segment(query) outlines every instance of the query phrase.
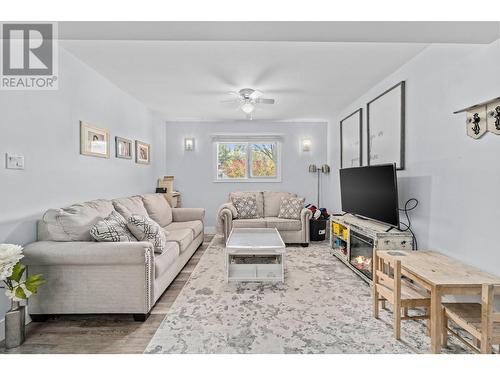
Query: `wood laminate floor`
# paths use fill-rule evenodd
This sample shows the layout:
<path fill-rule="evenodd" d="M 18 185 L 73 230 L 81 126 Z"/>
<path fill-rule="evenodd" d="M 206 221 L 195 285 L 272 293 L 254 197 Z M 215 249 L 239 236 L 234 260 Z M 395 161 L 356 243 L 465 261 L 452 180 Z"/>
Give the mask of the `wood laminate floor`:
<path fill-rule="evenodd" d="M 42 323 L 31 322 L 26 328 L 27 339 L 23 345 L 14 349 L 6 350 L 2 341 L 0 345 L 0 353 L 56 354 L 72 354 L 121 353 L 125 354 L 142 353 L 155 333 L 166 314 L 187 281 L 213 237 L 213 235 L 206 235 L 203 243 L 194 254 L 190 260 L 160 298 L 152 310 L 151 315 L 146 322 L 135 322 L 130 314 L 120 315 L 68 315 L 57 317 Z"/>

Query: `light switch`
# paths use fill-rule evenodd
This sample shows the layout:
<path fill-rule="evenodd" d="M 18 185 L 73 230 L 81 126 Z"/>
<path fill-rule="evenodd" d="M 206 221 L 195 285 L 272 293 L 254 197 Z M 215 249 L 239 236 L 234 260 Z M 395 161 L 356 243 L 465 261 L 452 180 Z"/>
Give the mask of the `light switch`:
<path fill-rule="evenodd" d="M 9 169 L 24 169 L 24 155 L 13 154 L 7 153 L 6 156 L 6 168 Z"/>

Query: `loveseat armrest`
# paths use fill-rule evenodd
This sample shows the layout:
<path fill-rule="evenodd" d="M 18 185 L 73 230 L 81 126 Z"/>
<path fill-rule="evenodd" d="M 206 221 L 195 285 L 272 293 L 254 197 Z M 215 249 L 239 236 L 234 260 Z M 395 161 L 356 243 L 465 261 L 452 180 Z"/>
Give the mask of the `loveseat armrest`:
<path fill-rule="evenodd" d="M 307 224 L 309 224 L 308 222 L 312 217 L 312 211 L 307 208 L 303 208 L 301 212 L 301 220 L 307 222 Z"/>
<path fill-rule="evenodd" d="M 173 221 L 176 222 L 183 222 L 190 221 L 199 220 L 203 221 L 205 214 L 205 209 L 201 208 L 172 208 Z"/>
<path fill-rule="evenodd" d="M 76 242 L 37 241 L 28 245 L 24 249 L 24 253 L 23 264 L 28 266 L 33 265 L 114 265 L 137 264 L 144 264 L 149 262 L 153 259 L 154 249 L 152 244 L 148 242 Z"/>

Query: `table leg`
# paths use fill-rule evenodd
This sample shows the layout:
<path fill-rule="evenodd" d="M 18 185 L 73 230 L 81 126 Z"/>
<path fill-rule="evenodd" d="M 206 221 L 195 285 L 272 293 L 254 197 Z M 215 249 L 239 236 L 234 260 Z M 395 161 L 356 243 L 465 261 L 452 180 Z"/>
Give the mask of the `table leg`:
<path fill-rule="evenodd" d="M 431 306 L 430 310 L 431 328 L 431 352 L 437 354 L 441 352 L 441 347 L 442 339 L 441 341 L 442 327 L 441 304 L 441 290 L 436 287 L 432 287 L 431 292 Z"/>

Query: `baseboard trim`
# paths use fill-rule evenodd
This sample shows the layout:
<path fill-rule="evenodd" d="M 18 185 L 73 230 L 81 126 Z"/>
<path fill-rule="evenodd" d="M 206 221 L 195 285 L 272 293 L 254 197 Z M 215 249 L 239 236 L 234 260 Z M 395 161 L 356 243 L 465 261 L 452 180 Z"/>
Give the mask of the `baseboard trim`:
<path fill-rule="evenodd" d="M 207 226 L 204 228 L 205 234 L 216 234 L 216 228 L 213 226 Z"/>

